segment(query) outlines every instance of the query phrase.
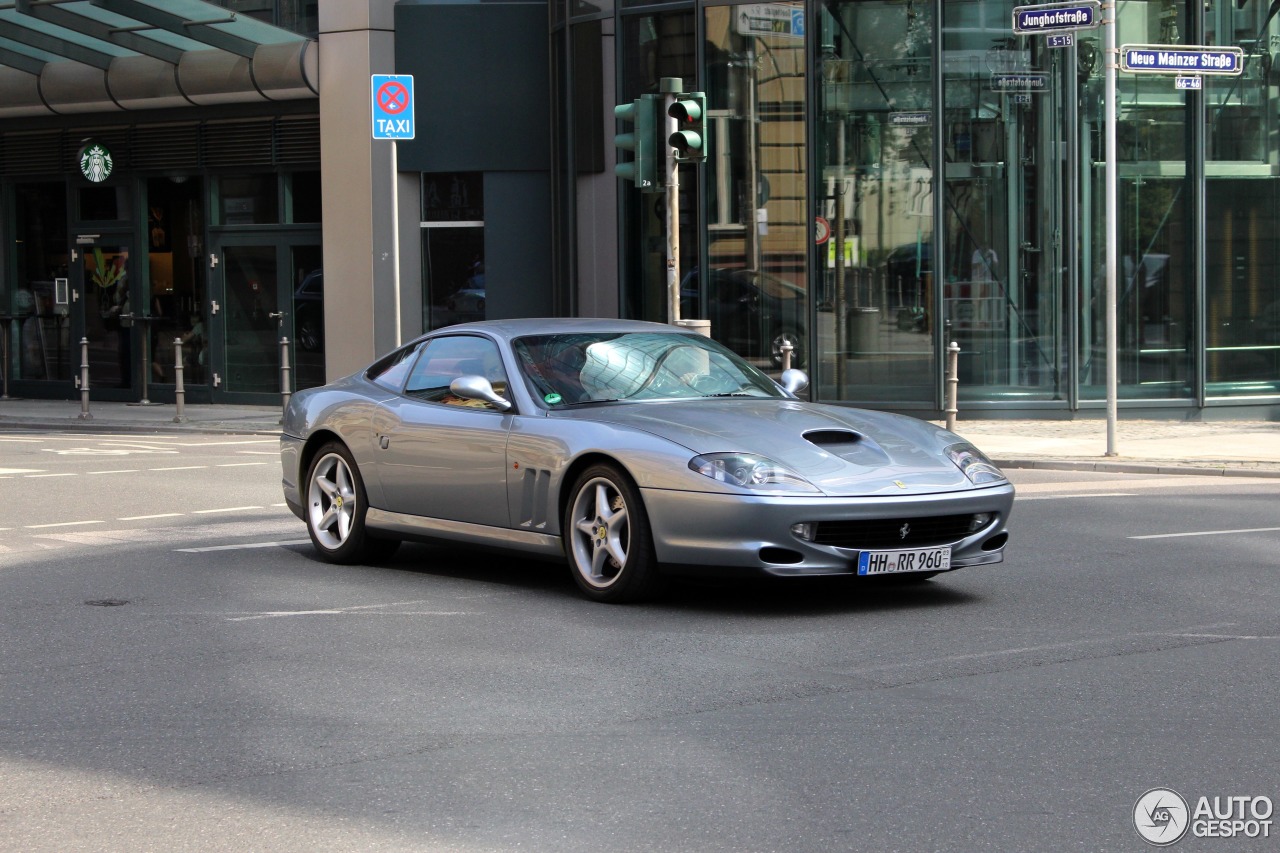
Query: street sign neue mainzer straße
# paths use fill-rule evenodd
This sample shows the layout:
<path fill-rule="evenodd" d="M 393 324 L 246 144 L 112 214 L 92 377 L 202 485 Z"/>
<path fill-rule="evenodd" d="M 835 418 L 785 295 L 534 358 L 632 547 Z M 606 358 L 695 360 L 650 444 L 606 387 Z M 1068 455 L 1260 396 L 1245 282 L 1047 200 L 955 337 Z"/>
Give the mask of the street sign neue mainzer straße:
<path fill-rule="evenodd" d="M 1244 52 L 1240 47 L 1214 47 L 1187 45 L 1176 47 L 1165 45 L 1140 45 L 1128 44 L 1121 47 L 1121 69 L 1125 72 L 1187 75 L 1192 74 L 1239 75 L 1243 72 Z"/>

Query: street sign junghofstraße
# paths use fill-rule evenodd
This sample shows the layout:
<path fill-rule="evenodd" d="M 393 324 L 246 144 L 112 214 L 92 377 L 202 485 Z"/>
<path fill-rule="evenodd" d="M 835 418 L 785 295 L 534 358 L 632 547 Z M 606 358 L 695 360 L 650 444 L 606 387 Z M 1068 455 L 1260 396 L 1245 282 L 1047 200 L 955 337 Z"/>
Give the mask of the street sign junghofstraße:
<path fill-rule="evenodd" d="M 1016 7 L 1013 11 L 1013 29 L 1016 34 L 1035 34 L 1097 28 L 1100 23 L 1099 13 L 1101 4 L 1095 0 L 1089 2 L 1063 3 Z"/>
<path fill-rule="evenodd" d="M 1244 50 L 1238 47 L 1181 46 L 1173 47 L 1166 45 L 1124 45 L 1121 49 L 1121 70 L 1134 73 L 1174 74 L 1178 75 L 1207 74 L 1234 76 L 1242 74 L 1244 61 Z"/>

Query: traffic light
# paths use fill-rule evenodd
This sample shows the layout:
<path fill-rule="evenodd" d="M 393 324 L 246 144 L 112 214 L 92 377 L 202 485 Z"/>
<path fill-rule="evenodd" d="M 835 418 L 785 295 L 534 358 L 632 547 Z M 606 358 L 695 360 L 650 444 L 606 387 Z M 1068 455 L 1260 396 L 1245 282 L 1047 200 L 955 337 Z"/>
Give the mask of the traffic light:
<path fill-rule="evenodd" d="M 632 131 L 615 135 L 616 148 L 633 152 L 631 162 L 618 162 L 613 169 L 620 178 L 632 181 L 637 188 L 646 191 L 656 191 L 661 188 L 658 176 L 659 167 L 657 121 L 657 101 L 654 95 L 646 95 L 630 103 L 615 106 L 614 113 L 618 120 L 631 123 L 633 127 Z"/>
<path fill-rule="evenodd" d="M 668 110 L 668 115 L 677 120 L 677 129 L 669 138 L 668 143 L 675 151 L 675 159 L 680 162 L 701 162 L 707 159 L 707 138 L 706 103 L 705 93 L 700 92 L 676 94 L 674 101 Z"/>

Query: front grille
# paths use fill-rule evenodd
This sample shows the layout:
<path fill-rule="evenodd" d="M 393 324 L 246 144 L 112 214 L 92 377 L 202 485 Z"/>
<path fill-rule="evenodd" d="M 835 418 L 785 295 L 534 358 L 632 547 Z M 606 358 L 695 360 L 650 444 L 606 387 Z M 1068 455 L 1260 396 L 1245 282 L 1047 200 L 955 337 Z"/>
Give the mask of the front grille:
<path fill-rule="evenodd" d="M 816 544 L 862 550 L 924 547 L 955 542 L 971 534 L 970 525 L 973 518 L 971 514 L 929 517 L 833 521 L 819 522 L 814 540 Z M 906 525 L 906 536 L 902 534 Z"/>

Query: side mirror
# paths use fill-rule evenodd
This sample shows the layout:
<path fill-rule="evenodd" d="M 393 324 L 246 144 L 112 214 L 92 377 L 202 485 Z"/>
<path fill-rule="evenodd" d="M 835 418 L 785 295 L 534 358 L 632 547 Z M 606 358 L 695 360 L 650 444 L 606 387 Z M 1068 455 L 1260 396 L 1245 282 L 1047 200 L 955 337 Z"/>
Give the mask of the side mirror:
<path fill-rule="evenodd" d="M 797 394 L 807 388 L 809 384 L 809 379 L 807 375 L 803 370 L 793 368 L 784 371 L 781 376 L 781 386 L 788 392 L 792 394 Z"/>
<path fill-rule="evenodd" d="M 463 399 L 480 400 L 489 403 L 501 411 L 507 411 L 513 406 L 510 402 L 496 393 L 488 379 L 478 375 L 466 375 L 454 379 L 450 384 L 450 392 L 456 396 Z"/>

